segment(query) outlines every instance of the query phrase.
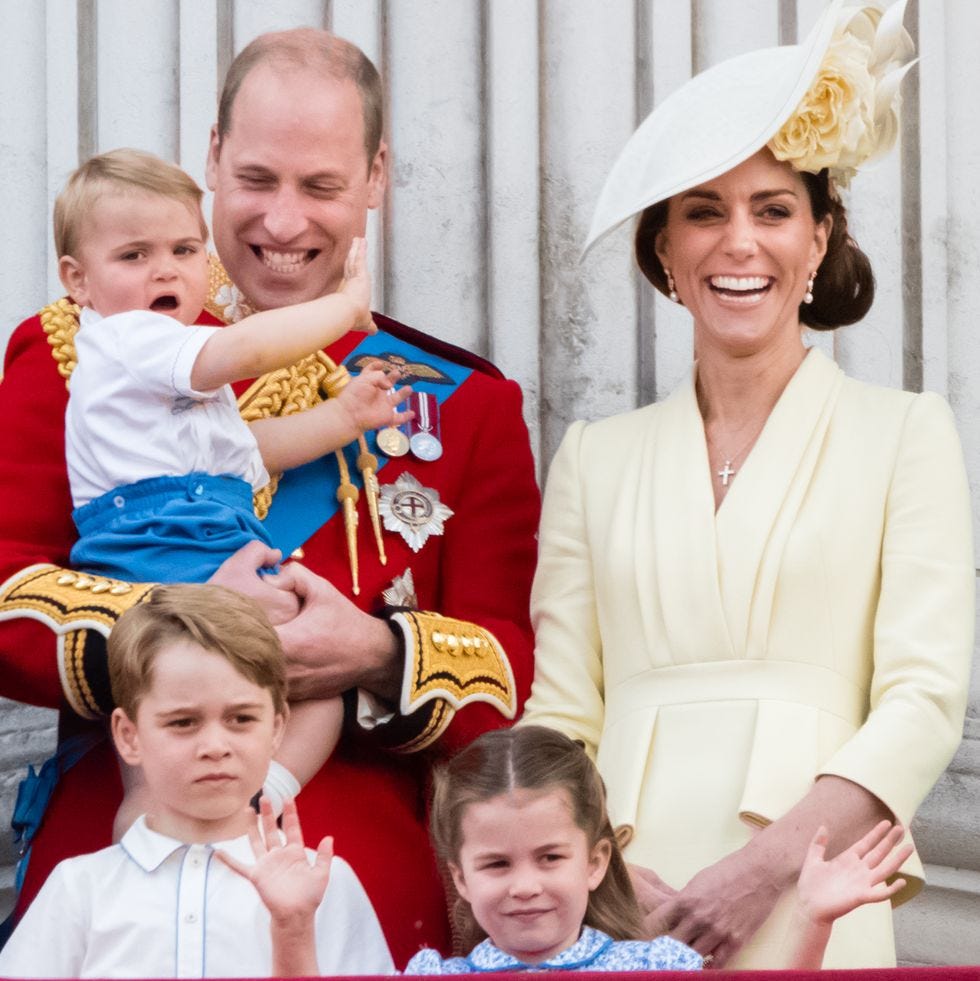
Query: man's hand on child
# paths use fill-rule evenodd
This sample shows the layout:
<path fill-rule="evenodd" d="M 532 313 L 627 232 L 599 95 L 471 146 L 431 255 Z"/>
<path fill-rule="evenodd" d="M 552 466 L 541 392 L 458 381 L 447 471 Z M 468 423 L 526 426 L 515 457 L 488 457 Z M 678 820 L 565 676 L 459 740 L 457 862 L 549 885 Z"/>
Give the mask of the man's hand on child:
<path fill-rule="evenodd" d="M 360 433 L 373 429 L 389 426 L 399 426 L 413 418 L 416 414 L 411 410 L 400 408 L 412 393 L 411 386 L 404 386 L 398 389 L 394 388 L 395 380 L 379 367 L 369 365 L 349 381 L 335 400 L 346 413 L 352 426 Z"/>
<path fill-rule="evenodd" d="M 343 281 L 338 291 L 355 303 L 356 313 L 353 329 L 371 334 L 378 332 L 371 315 L 371 281 L 368 268 L 366 240 L 362 237 L 353 239 L 345 264 Z"/>
<path fill-rule="evenodd" d="M 883 820 L 857 842 L 829 861 L 824 858 L 828 837 L 827 829 L 820 826 L 810 845 L 798 879 L 797 890 L 801 910 L 812 922 L 829 924 L 859 906 L 888 899 L 906 886 L 903 878 L 888 881 L 915 850 L 910 843 L 901 844 L 905 832 L 901 825 Z"/>
<path fill-rule="evenodd" d="M 279 550 L 270 548 L 257 540 L 249 542 L 227 559 L 210 578 L 209 582 L 227 587 L 256 601 L 263 609 L 274 627 L 289 622 L 297 616 L 300 610 L 299 600 L 288 587 L 280 588 L 277 575 L 262 575 L 262 570 L 272 570 L 283 558 Z"/>
<path fill-rule="evenodd" d="M 282 816 L 282 835 L 278 828 L 271 804 L 264 798 L 260 798 L 260 811 L 249 831 L 249 838 L 256 860 L 255 865 L 246 865 L 219 849 L 216 854 L 227 866 L 253 884 L 275 923 L 288 923 L 312 918 L 320 904 L 327 888 L 333 851 L 333 838 L 325 837 L 318 846 L 314 863 L 310 863 L 303 841 L 302 832 L 294 800 L 285 801 Z"/>

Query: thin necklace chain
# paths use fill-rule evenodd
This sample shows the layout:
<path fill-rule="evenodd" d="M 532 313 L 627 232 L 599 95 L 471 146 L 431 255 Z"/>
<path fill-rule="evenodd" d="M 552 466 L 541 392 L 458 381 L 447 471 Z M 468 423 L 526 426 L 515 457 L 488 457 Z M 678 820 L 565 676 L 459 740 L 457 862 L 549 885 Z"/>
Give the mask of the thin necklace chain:
<path fill-rule="evenodd" d="M 721 470 L 715 471 L 715 475 L 720 479 L 723 487 L 727 487 L 731 480 L 738 471 L 732 467 L 733 462 L 737 463 L 741 458 L 742 454 L 757 440 L 765 425 L 765 420 L 741 446 L 735 454 L 719 454 L 725 462 Z M 717 451 L 718 446 L 710 436 L 709 441 Z"/>

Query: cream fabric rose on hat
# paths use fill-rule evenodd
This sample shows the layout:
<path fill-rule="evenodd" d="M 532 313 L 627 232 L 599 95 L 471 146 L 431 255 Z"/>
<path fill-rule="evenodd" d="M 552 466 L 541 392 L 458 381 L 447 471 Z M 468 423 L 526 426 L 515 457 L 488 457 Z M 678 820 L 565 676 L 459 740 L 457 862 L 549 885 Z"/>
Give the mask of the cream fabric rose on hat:
<path fill-rule="evenodd" d="M 871 5 L 843 11 L 814 82 L 797 109 L 768 145 L 778 159 L 788 161 L 797 170 L 815 173 L 826 167 L 837 182 L 846 185 L 860 166 L 885 154 L 894 144 L 898 134 L 900 102 L 898 85 L 912 64 L 913 41 L 901 23 L 906 4 L 903 0 L 885 12 Z"/>

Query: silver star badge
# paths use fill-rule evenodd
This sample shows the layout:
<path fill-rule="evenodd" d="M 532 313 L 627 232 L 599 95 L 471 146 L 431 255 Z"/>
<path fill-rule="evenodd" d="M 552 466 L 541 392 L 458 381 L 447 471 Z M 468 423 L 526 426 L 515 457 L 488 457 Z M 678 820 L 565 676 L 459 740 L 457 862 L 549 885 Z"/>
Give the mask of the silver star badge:
<path fill-rule="evenodd" d="M 393 484 L 382 485 L 379 503 L 379 508 L 386 530 L 399 532 L 412 550 L 418 552 L 431 534 L 442 535 L 444 528 L 444 522 L 455 513 L 447 506 L 441 503 L 438 492 L 434 489 L 424 487 L 412 474 L 402 473 Z"/>

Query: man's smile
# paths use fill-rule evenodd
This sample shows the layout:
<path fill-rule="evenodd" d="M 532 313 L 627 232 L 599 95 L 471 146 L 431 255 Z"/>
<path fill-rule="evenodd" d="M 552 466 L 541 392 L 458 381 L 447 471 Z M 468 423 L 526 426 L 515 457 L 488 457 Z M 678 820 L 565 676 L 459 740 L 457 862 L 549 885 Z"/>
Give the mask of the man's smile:
<path fill-rule="evenodd" d="M 256 245 L 249 246 L 253 253 L 267 268 L 276 273 L 286 275 L 298 272 L 316 258 L 320 253 L 320 249 L 277 251 Z"/>

